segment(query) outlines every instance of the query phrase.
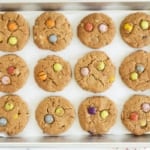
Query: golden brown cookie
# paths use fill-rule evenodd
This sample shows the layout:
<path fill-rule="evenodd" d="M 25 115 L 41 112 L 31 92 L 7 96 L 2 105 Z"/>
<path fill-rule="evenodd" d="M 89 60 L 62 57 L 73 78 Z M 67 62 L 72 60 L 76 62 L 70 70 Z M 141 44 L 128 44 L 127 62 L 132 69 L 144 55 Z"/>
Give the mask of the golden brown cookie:
<path fill-rule="evenodd" d="M 59 91 L 63 90 L 64 87 L 67 86 L 67 85 L 71 79 L 71 68 L 69 63 L 62 58 L 58 56 L 52 55 L 50 55 L 45 58 L 41 59 L 40 59 L 35 67 L 34 72 L 34 76 L 37 83 L 41 88 L 47 91 L 56 92 L 54 91 Z"/>
<path fill-rule="evenodd" d="M 26 82 L 29 74 L 29 70 L 25 61 L 20 57 L 14 54 L 7 54 L 9 55 L 4 55 L 0 57 L 0 91 L 8 93 L 15 92 L 21 88 L 23 87 L 23 86 Z"/>
<path fill-rule="evenodd" d="M 122 122 L 129 131 L 136 135 L 141 135 L 145 133 L 150 131 L 150 101 L 150 97 L 142 95 L 132 95 L 134 96 L 130 97 L 128 101 L 126 101 L 123 108 L 121 117 L 122 121 Z"/>
<path fill-rule="evenodd" d="M 92 96 L 94 97 L 89 97 L 84 100 L 80 105 L 78 111 L 79 121 L 82 128 L 84 130 L 88 132 L 93 135 L 98 135 L 103 134 L 109 131 L 109 130 L 114 124 L 116 120 L 117 114 L 117 110 L 115 105 L 109 98 L 101 96 Z"/>
<path fill-rule="evenodd" d="M 27 105 L 19 96 L 15 95 L 8 95 L 0 97 L 0 132 L 5 132 L 7 134 L 12 136 L 17 134 L 21 132 L 25 127 L 28 121 L 29 115 L 28 107 Z"/>
<path fill-rule="evenodd" d="M 67 19 L 63 14 L 54 12 L 47 12 L 43 13 L 36 19 L 35 24 L 33 28 L 33 35 L 34 41 L 37 46 L 42 49 L 48 49 L 54 51 L 59 51 L 65 49 L 70 43 L 72 39 L 72 30 L 70 24 Z"/>
<path fill-rule="evenodd" d="M 77 33 L 79 38 L 82 43 L 91 48 L 95 48 L 95 49 L 103 47 L 111 43 L 115 35 L 115 26 L 111 18 L 108 16 L 102 13 L 93 13 L 83 18 L 78 26 Z"/>
<path fill-rule="evenodd" d="M 137 48 L 141 48 L 150 44 L 150 15 L 147 14 L 142 12 L 136 12 L 138 13 L 133 13 L 128 15 L 122 22 L 120 26 L 120 31 L 122 38 L 126 43 L 132 47 Z"/>
<path fill-rule="evenodd" d="M 66 99 L 62 97 L 58 96 L 52 96 L 44 99 L 38 106 L 36 110 L 36 119 L 39 126 L 43 131 L 43 133 L 46 133 L 52 135 L 57 135 L 62 133 L 66 131 L 70 128 L 73 123 L 75 116 L 75 111 L 71 103 Z"/>
<path fill-rule="evenodd" d="M 19 14 L 14 12 L 8 12 L 0 14 L 0 49 L 1 51 L 5 51 L 14 52 L 23 49 L 23 48 L 27 42 L 29 37 L 29 28 L 28 24 L 22 15 Z"/>
<path fill-rule="evenodd" d="M 150 88 L 150 54 L 147 52 L 142 50 L 138 50 L 138 51 L 132 53 L 126 57 L 125 58 L 120 66 L 119 71 L 120 74 L 123 81 L 128 87 L 133 89 L 134 90 L 138 91 L 139 90 L 143 91 L 146 90 Z"/>
<path fill-rule="evenodd" d="M 100 51 L 95 51 L 88 53 L 84 56 L 78 60 L 77 64 L 75 66 L 75 78 L 80 87 L 86 90 L 93 92 L 102 92 L 106 90 L 111 86 L 115 79 L 115 68 L 110 59 L 104 52 Z"/>

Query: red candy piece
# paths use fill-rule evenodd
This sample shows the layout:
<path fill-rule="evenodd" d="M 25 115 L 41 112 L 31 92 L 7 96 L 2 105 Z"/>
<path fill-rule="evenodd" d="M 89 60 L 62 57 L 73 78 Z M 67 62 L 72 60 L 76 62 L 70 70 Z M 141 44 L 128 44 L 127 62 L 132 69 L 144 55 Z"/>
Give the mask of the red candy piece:
<path fill-rule="evenodd" d="M 93 24 L 89 23 L 86 23 L 84 27 L 86 31 L 91 32 L 93 29 Z"/>
<path fill-rule="evenodd" d="M 8 74 L 13 74 L 15 69 L 15 67 L 11 66 L 10 67 L 9 66 L 7 70 Z"/>
<path fill-rule="evenodd" d="M 138 114 L 136 112 L 132 112 L 130 115 L 130 120 L 135 121 L 139 120 L 138 119 Z"/>

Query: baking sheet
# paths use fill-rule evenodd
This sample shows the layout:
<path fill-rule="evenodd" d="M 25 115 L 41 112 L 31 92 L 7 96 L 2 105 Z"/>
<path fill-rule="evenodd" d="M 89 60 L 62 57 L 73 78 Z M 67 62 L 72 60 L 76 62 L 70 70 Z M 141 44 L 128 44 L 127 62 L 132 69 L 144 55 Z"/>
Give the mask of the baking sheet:
<path fill-rule="evenodd" d="M 71 43 L 65 50 L 58 52 L 54 52 L 47 50 L 41 50 L 33 43 L 32 29 L 35 20 L 43 11 L 21 11 L 17 13 L 21 14 L 26 18 L 30 25 L 30 29 L 31 33 L 30 38 L 27 44 L 22 51 L 16 52 L 14 53 L 25 59 L 30 71 L 30 75 L 24 87 L 15 93 L 22 97 L 27 103 L 30 111 L 30 115 L 29 122 L 23 132 L 16 136 L 23 137 L 36 137 L 46 135 L 42 133 L 42 130 L 38 126 L 35 119 L 35 110 L 37 106 L 41 100 L 48 96 L 63 96 L 67 98 L 74 106 L 76 110 L 76 118 L 74 123 L 72 127 L 66 132 L 61 135 L 72 135 L 76 136 L 85 135 L 89 135 L 81 129 L 79 123 L 77 113 L 78 107 L 81 102 L 87 97 L 92 96 L 106 96 L 113 100 L 116 104 L 118 109 L 118 116 L 116 124 L 113 126 L 107 134 L 123 135 L 124 134 L 129 133 L 122 124 L 120 118 L 122 107 L 124 103 L 131 95 L 135 94 L 139 94 L 150 95 L 148 90 L 144 92 L 136 92 L 130 89 L 122 82 L 118 72 L 118 68 L 124 58 L 124 57 L 138 49 L 135 49 L 130 47 L 121 39 L 119 31 L 119 27 L 120 23 L 125 16 L 134 12 L 132 11 L 61 11 L 69 20 L 73 29 L 73 38 Z M 116 67 L 116 79 L 112 86 L 105 92 L 96 94 L 89 92 L 83 90 L 79 87 L 74 78 L 74 67 L 78 59 L 87 53 L 93 51 L 93 49 L 87 47 L 82 44 L 77 37 L 76 32 L 76 28 L 82 18 L 87 15 L 94 12 L 102 12 L 110 16 L 114 21 L 117 31 L 114 39 L 112 43 L 107 46 L 97 50 L 104 51 L 111 59 L 113 63 Z M 72 69 L 73 74 L 72 79 L 66 88 L 62 91 L 53 93 L 54 92 L 47 92 L 38 87 L 34 79 L 33 70 L 34 72 L 34 67 L 39 59 L 46 57 L 48 55 L 57 55 L 61 57 L 70 62 Z M 149 51 L 149 47 L 144 47 L 143 50 Z M 8 53 L 0 52 L 0 56 Z M 4 93 L 0 93 L 0 97 L 6 94 Z M 1 133 L 0 136 L 6 136 L 5 134 Z M 150 12 L 144 11 L 148 13 Z"/>

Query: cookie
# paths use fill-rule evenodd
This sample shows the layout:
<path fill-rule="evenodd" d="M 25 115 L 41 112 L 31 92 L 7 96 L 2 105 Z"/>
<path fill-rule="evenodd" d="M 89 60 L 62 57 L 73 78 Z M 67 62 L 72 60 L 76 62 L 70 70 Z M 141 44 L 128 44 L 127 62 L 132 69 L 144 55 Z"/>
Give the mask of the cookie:
<path fill-rule="evenodd" d="M 23 87 L 23 86 L 26 82 L 29 74 L 29 70 L 25 61 L 20 57 L 14 54 L 7 54 L 9 55 L 4 55 L 0 57 L 0 91 L 8 93 L 15 92 L 21 88 Z"/>
<path fill-rule="evenodd" d="M 130 88 L 136 91 L 140 90 L 143 91 L 150 88 L 150 56 L 148 52 L 142 50 L 138 50 L 138 51 L 132 53 L 125 58 L 120 66 L 119 71 L 121 77 L 124 83 Z"/>
<path fill-rule="evenodd" d="M 91 48 L 93 48 L 95 49 L 103 47 L 111 43 L 115 35 L 115 26 L 111 18 L 108 16 L 102 13 L 92 13 L 82 19 L 79 25 L 78 24 L 77 33 L 79 38 L 82 43 Z"/>
<path fill-rule="evenodd" d="M 102 92 L 106 90 L 111 86 L 115 79 L 115 68 L 110 59 L 104 52 L 100 51 L 94 51 L 92 52 L 86 54 L 86 55 L 79 59 L 75 66 L 75 78 L 80 87 L 88 91 L 95 92 Z"/>
<path fill-rule="evenodd" d="M 82 128 L 84 130 L 88 132 L 93 135 L 100 135 L 105 133 L 109 131 L 109 130 L 115 123 L 117 115 L 117 110 L 115 105 L 109 98 L 102 96 L 92 96 L 94 97 L 89 97 L 84 100 L 80 105 L 78 111 L 79 121 Z"/>
<path fill-rule="evenodd" d="M 38 106 L 36 110 L 36 119 L 39 126 L 43 131 L 43 133 L 46 133 L 54 136 L 62 133 L 66 131 L 70 128 L 73 123 L 75 116 L 75 111 L 71 103 L 66 99 L 62 97 L 58 96 L 52 96 L 44 99 Z"/>
<path fill-rule="evenodd" d="M 28 41 L 30 32 L 29 31 L 29 26 L 28 24 L 22 15 L 19 14 L 14 12 L 7 12 L 5 13 L 1 13 L 0 16 L 0 50 L 2 51 L 9 52 L 13 52 L 18 51 L 22 49 L 23 49 L 27 42 Z"/>
<path fill-rule="evenodd" d="M 133 13 L 128 15 L 122 22 L 120 26 L 120 31 L 122 38 L 126 43 L 132 47 L 137 48 L 141 48 L 150 44 L 150 15 L 147 14 L 142 12 L 136 12 L 138 13 Z"/>
<path fill-rule="evenodd" d="M 40 59 L 35 67 L 34 72 L 34 76 L 36 81 L 39 86 L 40 87 L 45 90 L 48 91 L 52 92 L 64 90 L 63 89 L 66 85 L 67 87 L 67 85 L 71 79 L 71 68 L 69 63 L 62 58 L 58 56 L 52 55 L 50 55 L 45 58 L 41 59 Z"/>
<path fill-rule="evenodd" d="M 46 12 L 44 13 L 43 13 L 36 19 L 35 24 L 33 28 L 33 35 L 34 41 L 37 46 L 42 49 L 46 49 L 54 51 L 59 51 L 65 49 L 70 43 L 71 42 L 73 33 L 72 32 L 71 26 L 67 19 L 63 14 L 54 12 Z"/>
<path fill-rule="evenodd" d="M 17 134 L 21 132 L 25 127 L 28 121 L 29 116 L 29 112 L 27 104 L 18 96 L 16 95 L 8 95 L 0 97 L 0 132 L 5 132 L 7 134 L 12 136 Z"/>
<path fill-rule="evenodd" d="M 129 131 L 136 135 L 141 135 L 145 133 L 150 131 L 150 122 L 149 124 L 150 118 L 150 97 L 142 95 L 133 95 L 133 96 L 129 98 L 130 99 L 126 101 L 123 108 L 121 117 L 122 121 L 122 122 Z"/>

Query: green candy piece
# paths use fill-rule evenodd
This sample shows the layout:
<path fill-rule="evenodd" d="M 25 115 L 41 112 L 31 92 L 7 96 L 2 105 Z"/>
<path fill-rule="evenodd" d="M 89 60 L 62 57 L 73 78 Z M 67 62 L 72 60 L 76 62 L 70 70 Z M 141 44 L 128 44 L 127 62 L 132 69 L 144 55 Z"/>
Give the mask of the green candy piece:
<path fill-rule="evenodd" d="M 145 20 L 141 21 L 140 25 L 143 30 L 147 30 L 149 27 L 149 22 Z"/>
<path fill-rule="evenodd" d="M 8 42 L 9 44 L 14 46 L 15 45 L 19 42 L 18 41 L 16 37 L 12 36 L 10 38 L 9 36 Z"/>
<path fill-rule="evenodd" d="M 109 115 L 109 114 L 107 110 L 104 110 L 100 112 L 100 116 L 102 119 L 106 119 Z"/>
<path fill-rule="evenodd" d="M 59 72 L 61 71 L 63 67 L 62 66 L 61 64 L 57 63 L 55 63 L 53 67 L 54 69 L 54 71 Z"/>
<path fill-rule="evenodd" d="M 105 66 L 105 64 L 102 60 L 101 63 L 100 61 L 97 67 L 98 70 L 100 71 L 104 70 Z"/>

